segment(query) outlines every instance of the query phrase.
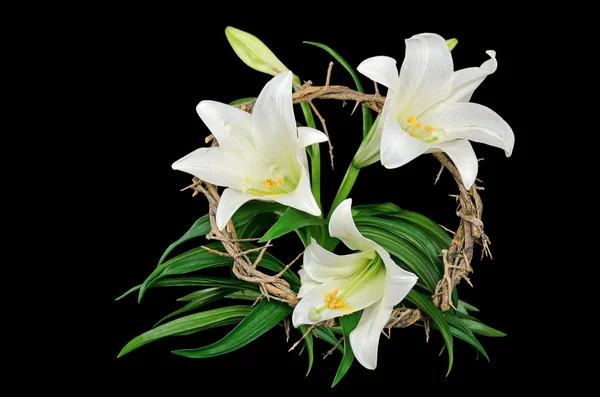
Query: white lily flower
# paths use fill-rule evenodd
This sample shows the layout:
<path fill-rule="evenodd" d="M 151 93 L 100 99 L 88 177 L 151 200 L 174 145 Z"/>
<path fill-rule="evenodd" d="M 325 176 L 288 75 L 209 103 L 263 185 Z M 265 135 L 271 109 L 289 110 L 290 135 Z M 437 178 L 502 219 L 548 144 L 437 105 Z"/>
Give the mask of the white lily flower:
<path fill-rule="evenodd" d="M 399 267 L 382 247 L 361 235 L 353 220 L 351 210 L 351 199 L 345 199 L 335 210 L 330 218 L 329 229 L 330 235 L 338 238 L 349 248 L 358 252 L 347 255 L 337 255 L 319 246 L 314 239 L 304 252 L 303 267 L 299 272 L 301 279 L 301 287 L 298 294 L 299 302 L 295 308 L 292 317 L 294 327 L 304 324 L 313 324 L 364 309 L 362 316 L 357 326 L 350 334 L 350 344 L 357 360 L 367 369 L 375 369 L 377 364 L 377 353 L 380 334 L 389 319 L 393 309 L 410 291 L 417 281 L 417 276 Z"/>
<path fill-rule="evenodd" d="M 184 171 L 212 184 L 228 187 L 223 192 L 217 209 L 216 218 L 217 226 L 221 231 L 238 208 L 248 201 L 253 200 L 274 201 L 317 216 L 321 213 L 311 191 L 308 169 L 307 155 L 305 149 L 309 145 L 326 141 L 326 135 L 319 131 L 308 127 L 297 128 L 292 103 L 292 71 L 279 74 L 269 81 L 258 96 L 251 114 L 229 105 L 207 100 L 200 102 L 197 107 L 198 114 L 219 143 L 219 147 L 210 147 L 200 148 L 177 161 L 172 165 L 172 169 Z"/>
<path fill-rule="evenodd" d="M 486 51 L 490 58 L 480 66 L 454 71 L 451 53 L 447 43 L 439 34 L 423 33 L 407 39 L 405 57 L 399 73 L 394 59 L 386 56 L 377 56 L 363 61 L 358 68 L 360 72 L 374 81 L 387 87 L 388 92 L 378 127 L 371 140 L 353 161 L 361 168 L 378 160 L 387 168 L 398 168 L 424 153 L 445 152 L 451 158 L 459 170 L 465 187 L 469 190 L 476 178 L 478 167 L 477 159 L 469 140 L 486 144 L 504 149 L 507 157 L 511 155 L 514 145 L 514 133 L 508 124 L 495 112 L 484 106 L 469 102 L 474 91 L 487 76 L 495 72 L 497 64 L 495 51 Z"/>

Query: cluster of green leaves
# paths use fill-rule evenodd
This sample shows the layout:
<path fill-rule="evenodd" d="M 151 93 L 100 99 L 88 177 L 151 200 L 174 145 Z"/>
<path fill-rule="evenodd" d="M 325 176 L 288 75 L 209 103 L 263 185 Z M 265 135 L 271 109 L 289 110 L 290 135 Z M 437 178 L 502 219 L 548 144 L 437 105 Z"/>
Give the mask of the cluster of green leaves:
<path fill-rule="evenodd" d="M 201 275 L 203 269 L 223 267 L 230 268 L 233 263 L 231 258 L 213 253 L 201 247 L 195 248 L 166 260 L 178 246 L 192 239 L 206 235 L 211 230 L 207 214 L 196 221 L 182 237 L 167 248 L 156 268 L 143 283 L 133 288 L 117 299 L 136 292 L 139 302 L 150 288 L 172 286 L 200 287 L 201 288 L 178 299 L 184 306 L 160 319 L 152 329 L 138 336 L 125 345 L 118 356 L 122 356 L 152 341 L 171 336 L 187 335 L 211 328 L 237 324 L 232 330 L 216 343 L 198 348 L 172 351 L 176 354 L 193 358 L 206 358 L 235 351 L 251 342 L 290 316 L 292 309 L 286 304 L 271 300 L 263 300 L 255 307 L 250 306 L 260 295 L 256 285 L 238 280 L 227 271 L 227 277 L 210 277 Z M 358 205 L 353 208 L 354 220 L 361 233 L 379 244 L 390 253 L 398 265 L 420 277 L 417 285 L 401 304 L 418 308 L 431 319 L 432 325 L 442 333 L 449 359 L 449 372 L 453 361 L 453 338 L 458 338 L 472 345 L 487 358 L 487 354 L 475 335 L 492 336 L 505 336 L 500 332 L 485 325 L 469 314 L 478 310 L 460 299 L 454 292 L 453 302 L 457 309 L 442 313 L 433 303 L 431 298 L 438 280 L 442 277 L 443 267 L 440 255 L 441 249 L 447 249 L 451 240 L 447 233 L 431 220 L 420 214 L 402 209 L 391 203 L 372 205 Z M 328 221 L 279 204 L 253 201 L 244 205 L 234 216 L 233 220 L 241 239 L 262 234 L 261 241 L 274 240 L 295 231 L 306 245 L 310 243 L 303 237 L 311 227 L 326 225 Z M 361 315 L 360 311 L 340 318 L 341 327 L 328 328 L 320 326 L 315 329 L 318 338 L 334 346 L 338 344 L 339 335 L 343 336 L 344 343 L 338 347 L 343 354 L 333 385 L 337 384 L 347 372 L 354 360 L 348 336 L 357 325 Z M 267 251 L 259 263 L 260 267 L 278 274 L 286 265 Z M 309 333 L 303 342 L 309 358 L 308 374 L 312 367 L 314 356 L 314 336 Z M 300 286 L 300 280 L 294 271 L 288 269 L 283 275 L 296 292 Z M 225 251 L 220 243 L 213 242 L 203 246 L 216 251 Z M 205 306 L 214 302 L 221 302 L 224 306 L 202 311 Z M 329 237 L 328 245 L 332 250 L 340 240 Z M 309 327 L 301 326 L 299 330 L 303 335 Z M 243 248 L 254 248 L 253 244 L 245 243 Z M 258 252 L 248 254 L 255 261 Z"/>
<path fill-rule="evenodd" d="M 392 257 L 399 266 L 419 276 L 417 284 L 400 305 L 421 310 L 431 320 L 433 327 L 439 331 L 443 337 L 449 361 L 448 374 L 453 364 L 453 338 L 457 338 L 470 344 L 489 360 L 487 353 L 475 335 L 499 337 L 506 335 L 482 323 L 468 312 L 478 312 L 476 308 L 460 300 L 456 288 L 453 293 L 453 304 L 457 309 L 444 312 L 434 305 L 432 299 L 437 283 L 443 277 L 443 264 L 440 253 L 450 246 L 451 238 L 443 229 L 430 219 L 416 212 L 403 210 L 393 203 L 370 205 L 358 205 L 353 208 L 354 221 L 361 234 L 382 246 Z M 282 216 L 267 232 L 261 240 L 273 240 L 293 231 L 303 234 L 297 228 L 300 223 L 304 227 L 322 225 L 323 219 L 289 208 Z M 333 384 L 337 384 L 350 367 L 354 359 L 348 336 L 357 325 L 361 312 L 340 317 L 342 332 L 344 337 L 343 358 Z M 309 366 L 312 365 L 312 336 L 306 345 L 309 350 Z M 331 238 L 327 244 L 329 249 L 335 248 L 339 240 Z M 337 341 L 331 339 L 330 343 L 335 345 Z"/>
<path fill-rule="evenodd" d="M 288 305 L 272 300 L 264 300 L 252 308 L 252 304 L 260 295 L 256 285 L 238 280 L 227 271 L 228 277 L 209 277 L 200 275 L 203 269 L 222 267 L 230 269 L 233 263 L 231 257 L 217 255 L 201 247 L 195 248 L 166 260 L 165 259 L 180 245 L 195 238 L 204 236 L 209 233 L 211 227 L 207 214 L 196 221 L 182 237 L 169 246 L 159 261 L 158 265 L 142 284 L 134 287 L 121 296 L 117 300 L 137 291 L 138 301 L 142 299 L 145 293 L 151 288 L 170 286 L 200 287 L 200 289 L 177 300 L 186 303 L 183 307 L 164 317 L 150 330 L 131 340 L 119 353 L 119 357 L 155 340 L 170 336 L 187 335 L 207 329 L 233 324 L 238 325 L 221 340 L 211 345 L 189 350 L 178 350 L 173 353 L 189 357 L 204 358 L 227 353 L 241 348 L 272 328 L 290 315 L 292 309 Z M 240 238 L 259 235 L 272 225 L 280 216 L 285 207 L 279 204 L 253 201 L 245 204 L 234 216 L 233 221 Z M 285 265 L 267 251 L 258 266 L 276 273 L 282 271 Z M 235 304 L 189 314 L 203 308 L 210 303 L 227 300 L 231 302 L 248 301 L 247 305 Z M 288 270 L 282 275 L 296 292 L 301 281 L 293 271 Z M 212 250 L 224 252 L 223 246 L 216 242 L 203 245 Z M 244 243 L 243 249 L 256 248 L 252 244 Z M 248 253 L 251 260 L 255 260 L 259 253 Z"/>

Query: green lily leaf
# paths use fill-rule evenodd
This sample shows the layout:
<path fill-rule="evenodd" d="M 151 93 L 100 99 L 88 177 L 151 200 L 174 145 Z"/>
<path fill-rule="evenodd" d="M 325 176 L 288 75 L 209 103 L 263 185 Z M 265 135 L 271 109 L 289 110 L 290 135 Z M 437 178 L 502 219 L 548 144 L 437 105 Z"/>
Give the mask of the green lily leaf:
<path fill-rule="evenodd" d="M 231 218 L 236 228 L 240 227 L 251 220 L 254 216 L 265 213 L 273 213 L 282 214 L 288 207 L 278 203 L 271 202 L 267 202 L 255 200 L 251 200 L 240 207 Z"/>
<path fill-rule="evenodd" d="M 450 373 L 453 362 L 453 337 L 448 323 L 442 312 L 433 303 L 430 296 L 429 296 L 413 288 L 406 297 L 407 300 L 415 305 L 427 315 L 433 322 L 441 333 L 445 343 L 448 353 L 449 362 L 448 369 L 446 376 Z"/>
<path fill-rule="evenodd" d="M 268 212 L 266 213 L 258 214 L 250 219 L 250 220 L 240 227 L 236 227 L 236 231 L 238 238 L 253 238 L 262 234 L 274 224 L 276 223 L 279 218 L 275 213 Z"/>
<path fill-rule="evenodd" d="M 358 76 L 350 65 L 335 51 L 329 47 L 323 44 L 309 41 L 304 41 L 303 43 L 311 45 L 316 46 L 323 49 L 329 53 L 335 59 L 347 70 L 352 77 L 356 85 L 357 90 L 362 93 L 364 93 L 364 90 Z M 362 107 L 363 121 L 363 137 L 367 135 L 368 132 L 372 125 L 372 115 L 371 110 L 367 107 L 363 105 Z"/>
<path fill-rule="evenodd" d="M 181 301 L 187 301 L 188 303 L 183 307 L 173 312 L 159 320 L 153 327 L 155 327 L 169 319 L 190 311 L 198 309 L 205 305 L 218 300 L 230 294 L 232 290 L 216 287 L 208 288 L 196 291 L 176 300 Z"/>
<path fill-rule="evenodd" d="M 478 312 L 480 310 L 473 306 L 468 303 L 461 300 L 459 300 L 458 303 L 457 309 L 460 308 L 465 309 L 463 310 L 459 310 L 461 313 L 468 314 L 467 311 Z"/>
<path fill-rule="evenodd" d="M 258 287 L 254 284 L 235 279 L 216 277 L 194 277 L 190 276 L 188 277 L 166 278 L 158 281 L 152 284 L 152 287 L 178 287 L 182 286 L 199 287 L 217 287 L 234 288 L 240 290 L 248 289 L 251 290 L 258 291 Z"/>
<path fill-rule="evenodd" d="M 333 388 L 343 378 L 350 368 L 354 360 L 354 354 L 351 347 L 349 335 L 355 329 L 359 322 L 362 314 L 362 310 L 361 310 L 339 317 L 343 332 L 344 342 L 344 354 L 337 372 L 331 387 Z"/>
<path fill-rule="evenodd" d="M 429 261 L 435 265 L 439 274 L 439 279 L 443 273 L 443 262 L 441 256 L 441 252 L 442 248 L 433 243 L 432 239 L 430 234 L 412 223 L 396 219 L 392 220 L 373 217 L 358 217 L 354 219 L 358 227 L 359 224 L 377 227 L 391 232 L 408 242 L 413 246 L 417 248 L 428 257 Z"/>
<path fill-rule="evenodd" d="M 474 347 L 489 361 L 489 357 L 483 347 L 473 334 L 473 333 L 464 323 L 461 319 L 449 312 L 445 312 L 444 315 L 449 324 L 449 327 L 453 335 L 462 340 L 470 344 Z"/>
<path fill-rule="evenodd" d="M 389 202 L 381 204 L 377 204 L 357 205 L 352 208 L 352 214 L 354 218 L 359 217 L 369 217 L 384 214 L 402 212 L 401 208 L 395 204 Z"/>
<path fill-rule="evenodd" d="M 464 318 L 463 319 L 461 315 L 461 320 L 467 328 L 475 334 L 488 337 L 503 337 L 507 335 L 500 331 L 486 325 L 477 320 L 469 318 Z"/>
<path fill-rule="evenodd" d="M 198 219 L 186 233 L 179 239 L 170 245 L 165 251 L 161 257 L 158 263 L 159 266 L 173 249 L 184 242 L 196 237 L 204 236 L 210 232 L 211 227 L 208 214 Z"/>
<path fill-rule="evenodd" d="M 426 289 L 432 294 L 435 289 L 438 281 L 442 276 L 435 264 L 431 261 L 430 257 L 422 252 L 417 248 L 403 238 L 388 230 L 384 230 L 378 227 L 366 226 L 361 223 L 357 223 L 357 227 L 364 236 L 376 242 L 397 259 L 400 265 L 416 274 L 419 278 L 416 284 Z"/>
<path fill-rule="evenodd" d="M 265 202 L 254 200 L 244 204 L 233 216 L 232 219 L 235 226 L 238 227 L 250 221 L 251 218 L 258 214 L 266 212 L 283 212 L 287 207 L 277 203 Z M 211 228 L 209 217 L 208 214 L 198 219 L 186 233 L 179 239 L 173 243 L 165 250 L 158 263 L 159 266 L 173 250 L 179 245 L 187 241 L 197 237 L 204 236 L 210 232 Z"/>
<path fill-rule="evenodd" d="M 258 287 L 253 284 L 235 279 L 222 278 L 216 277 L 177 277 L 175 278 L 165 278 L 154 282 L 147 288 L 162 287 L 190 287 L 188 286 L 197 287 L 222 287 L 240 290 L 245 290 L 258 291 Z M 134 292 L 141 290 L 142 284 L 135 286 L 114 300 L 120 300 Z"/>
<path fill-rule="evenodd" d="M 325 219 L 316 217 L 302 211 L 297 210 L 291 207 L 289 207 L 279 220 L 273 225 L 259 241 L 260 242 L 264 242 L 275 239 L 297 229 L 308 226 L 315 225 L 325 225 L 329 222 Z"/>
<path fill-rule="evenodd" d="M 133 339 L 123 347 L 118 356 L 118 358 L 144 345 L 156 340 L 169 336 L 182 335 L 186 335 L 206 329 L 238 322 L 247 316 L 251 309 L 249 306 L 243 306 L 238 305 L 228 307 L 220 308 L 197 313 L 177 319 L 146 332 Z"/>
<path fill-rule="evenodd" d="M 314 329 L 319 339 L 323 340 L 327 342 L 333 346 L 337 346 L 337 350 L 343 353 L 343 348 L 341 343 L 338 343 L 340 339 L 336 337 L 330 327 L 318 326 Z"/>
<path fill-rule="evenodd" d="M 429 218 L 419 213 L 411 211 L 404 210 L 400 212 L 391 214 L 387 214 L 384 216 L 405 220 L 419 226 L 428 231 L 435 240 L 436 244 L 446 249 L 450 246 L 452 239 L 447 232 Z"/>
<path fill-rule="evenodd" d="M 308 353 L 308 358 L 309 362 L 307 371 L 306 376 L 308 376 L 312 368 L 314 360 L 314 345 L 312 333 L 311 331 L 303 340 L 305 346 Z M 298 328 L 303 336 L 308 330 L 309 326 L 308 325 L 300 325 Z M 299 352 L 302 353 L 304 349 Z"/>
<path fill-rule="evenodd" d="M 246 300 L 254 302 L 261 296 L 261 294 L 257 292 L 250 290 L 239 290 L 241 291 L 236 291 L 225 296 L 225 298 L 229 299 Z"/>
<path fill-rule="evenodd" d="M 206 358 L 220 355 L 234 351 L 246 345 L 274 327 L 291 314 L 292 308 L 288 305 L 284 303 L 272 300 L 262 300 L 230 333 L 216 343 L 197 349 L 174 350 L 173 353 L 179 355 L 192 358 Z"/>
<path fill-rule="evenodd" d="M 138 294 L 138 302 L 140 302 L 147 289 L 155 282 L 169 275 L 176 275 L 188 273 L 199 270 L 213 267 L 226 266 L 231 266 L 232 260 L 228 257 L 220 256 L 210 252 L 201 247 L 199 247 L 179 255 L 158 266 L 148 277 L 144 282 L 141 287 Z M 205 245 L 209 248 L 220 251 L 224 250 L 222 244 L 218 243 L 212 243 Z"/>

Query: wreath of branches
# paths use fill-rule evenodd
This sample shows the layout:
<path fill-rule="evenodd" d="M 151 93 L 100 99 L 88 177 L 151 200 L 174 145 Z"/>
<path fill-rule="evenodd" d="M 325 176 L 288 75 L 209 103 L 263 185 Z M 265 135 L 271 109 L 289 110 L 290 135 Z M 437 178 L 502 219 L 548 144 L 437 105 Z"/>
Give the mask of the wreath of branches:
<path fill-rule="evenodd" d="M 441 168 L 436 178 L 436 184 L 444 168 L 453 176 L 458 188 L 458 194 L 450 196 L 457 198 L 456 214 L 459 218 L 457 232 L 444 228 L 454 236 L 448 249 L 441 252 L 444 265 L 444 275 L 439 281 L 432 299 L 436 306 L 445 311 L 454 306 L 451 297 L 452 291 L 463 280 L 472 286 L 468 276 L 472 271 L 471 263 L 476 245 L 482 246 L 482 257 L 487 256 L 492 257 L 489 247 L 490 241 L 484 232 L 482 218 L 483 203 L 477 191 L 484 189 L 475 183 L 468 191 L 465 187 L 458 170 L 450 158 L 444 153 L 432 153 L 441 164 Z M 267 248 L 272 246 L 270 241 L 261 247 L 245 251 L 240 247 L 240 242 L 259 239 L 238 239 L 233 223 L 229 221 L 224 230 L 219 231 L 216 226 L 216 212 L 220 197 L 215 186 L 194 177 L 193 184 L 181 190 L 190 188 L 194 190 L 194 196 L 201 192 L 207 199 L 209 204 L 209 216 L 212 230 L 205 238 L 220 241 L 225 249 L 226 253 L 202 247 L 215 254 L 228 256 L 233 259 L 233 272 L 238 279 L 248 282 L 258 284 L 261 294 L 259 300 L 264 298 L 282 301 L 293 307 L 299 302 L 298 298 L 288 282 L 281 277 L 301 256 L 302 252 L 280 272 L 272 277 L 256 269 Z M 328 136 L 325 120 L 320 114 L 312 102 L 317 99 L 331 99 L 357 103 L 353 111 L 361 104 L 381 114 L 385 98 L 379 92 L 375 83 L 375 94 L 365 94 L 344 86 L 329 84 L 333 62 L 329 64 L 325 86 L 314 86 L 310 80 L 301 86 L 297 85 L 297 90 L 292 96 L 293 104 L 308 103 L 315 112 L 323 127 L 324 131 Z M 429 337 L 429 319 L 418 309 L 412 309 L 401 307 L 393 311 L 383 333 L 389 338 L 391 328 L 403 328 L 423 320 L 427 341 Z M 318 325 L 333 326 L 336 322 L 329 320 L 310 327 L 298 342 L 292 346 L 291 351 Z M 251 114 L 256 100 L 234 105 Z M 258 257 L 252 263 L 247 253 L 259 251 Z M 215 146 L 219 145 L 211 134 L 205 141 Z M 289 321 L 285 322 L 287 336 L 289 336 Z M 329 147 L 333 166 L 332 144 Z M 326 356 L 333 352 L 334 348 Z"/>

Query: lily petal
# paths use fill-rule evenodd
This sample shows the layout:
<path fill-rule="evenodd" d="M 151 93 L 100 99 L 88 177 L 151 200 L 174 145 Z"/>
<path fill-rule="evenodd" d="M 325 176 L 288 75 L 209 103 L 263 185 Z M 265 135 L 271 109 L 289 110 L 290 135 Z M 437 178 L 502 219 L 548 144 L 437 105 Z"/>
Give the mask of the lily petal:
<path fill-rule="evenodd" d="M 332 237 L 338 238 L 349 248 L 353 250 L 368 251 L 372 248 L 375 243 L 370 240 L 365 238 L 358 230 L 353 219 L 351 209 L 352 199 L 344 199 L 334 211 L 331 216 L 329 224 L 329 232 Z"/>
<path fill-rule="evenodd" d="M 315 216 L 320 216 L 321 211 L 312 193 L 310 183 L 310 179 L 306 170 L 303 167 L 301 171 L 301 176 L 297 186 L 293 191 L 287 194 L 267 196 L 269 198 L 280 203 L 308 213 Z"/>
<path fill-rule="evenodd" d="M 388 169 L 400 167 L 416 158 L 430 149 L 430 145 L 410 135 L 402 129 L 397 120 L 390 114 L 385 120 L 385 124 L 382 131 L 381 148 L 380 156 L 382 165 Z"/>
<path fill-rule="evenodd" d="M 320 143 L 328 141 L 328 137 L 322 132 L 316 129 L 308 127 L 298 127 L 298 145 L 299 149 L 302 149 L 313 144 Z"/>
<path fill-rule="evenodd" d="M 376 250 L 362 251 L 347 255 L 337 255 L 323 248 L 311 237 L 311 244 L 307 247 L 303 256 L 303 269 L 307 276 L 316 281 L 322 283 L 332 278 L 341 277 L 350 277 L 359 270 L 363 269 L 368 262 L 375 258 Z"/>
<path fill-rule="evenodd" d="M 394 262 L 389 253 L 379 246 L 377 250 L 386 267 L 386 280 L 383 300 L 382 302 L 385 307 L 393 307 L 402 301 L 414 286 L 419 278 L 416 275 L 403 269 Z"/>
<path fill-rule="evenodd" d="M 346 297 L 344 297 L 344 307 L 338 308 L 328 308 L 325 296 L 336 290 L 343 295 L 344 289 L 350 281 L 346 278 L 340 278 L 332 279 L 310 290 L 299 302 L 294 309 L 292 316 L 292 320 L 294 327 L 304 324 L 313 324 L 360 310 L 372 305 L 382 298 L 385 281 L 385 271 L 382 269 L 366 281 L 358 286 Z M 319 314 L 318 318 L 309 318 L 309 313 L 312 308 L 323 308 Z"/>
<path fill-rule="evenodd" d="M 259 198 L 255 195 L 254 195 L 229 188 L 223 191 L 220 202 L 219 202 L 216 213 L 216 221 L 218 230 L 223 230 L 228 222 L 236 211 L 244 204 L 248 201 Z"/>
<path fill-rule="evenodd" d="M 365 60 L 356 68 L 359 72 L 375 82 L 393 90 L 396 90 L 399 82 L 399 73 L 396 65 L 397 63 L 395 59 L 387 56 L 375 56 Z"/>
<path fill-rule="evenodd" d="M 300 299 L 307 295 L 310 291 L 321 284 L 315 281 L 309 277 L 306 273 L 303 268 L 298 270 L 299 277 L 300 275 L 301 286 L 297 295 L 297 298 Z"/>
<path fill-rule="evenodd" d="M 467 190 L 471 188 L 476 178 L 478 170 L 478 163 L 477 158 L 472 146 L 468 140 L 459 139 L 457 140 L 447 141 L 437 145 L 438 148 L 446 153 L 450 157 L 460 173 L 463 184 Z"/>
<path fill-rule="evenodd" d="M 297 137 L 296 124 L 292 102 L 292 71 L 287 71 L 277 75 L 266 84 L 260 93 L 253 108 L 252 121 L 252 129 L 253 141 L 257 151 L 268 157 L 273 163 L 284 166 L 295 167 L 294 161 L 297 151 Z"/>
<path fill-rule="evenodd" d="M 431 106 L 446 99 L 452 90 L 454 75 L 452 56 L 445 40 L 437 34 L 423 33 L 412 37 L 406 40 L 406 48 L 405 57 L 399 73 L 399 88 L 397 92 L 401 93 L 399 100 L 395 105 L 396 116 L 406 116 L 413 115 L 417 117 Z"/>
<path fill-rule="evenodd" d="M 426 120 L 437 128 L 442 128 L 445 132 L 445 140 L 464 139 L 482 143 L 503 149 L 507 157 L 511 156 L 514 146 L 515 138 L 514 133 L 509 125 L 494 111 L 482 105 L 469 102 L 458 102 L 454 103 L 443 103 L 431 109 L 426 115 Z"/>
<path fill-rule="evenodd" d="M 196 110 L 198 114 L 219 143 L 220 146 L 225 146 L 244 147 L 253 146 L 252 131 L 252 116 L 248 113 L 232 106 L 214 101 L 204 100 L 197 105 Z"/>
<path fill-rule="evenodd" d="M 350 334 L 350 344 L 355 356 L 361 365 L 368 369 L 372 370 L 377 367 L 378 346 L 381 333 L 388 321 L 392 312 L 392 307 L 384 306 L 380 301 L 378 303 L 366 308 L 363 313 L 357 326 Z"/>
<path fill-rule="evenodd" d="M 298 160 L 308 172 L 308 165 L 306 152 L 304 149 L 311 145 L 328 141 L 328 137 L 322 132 L 313 128 L 307 127 L 298 127 L 298 154 L 297 156 Z"/>
<path fill-rule="evenodd" d="M 172 168 L 178 170 L 186 172 L 215 185 L 233 188 L 240 190 L 244 190 L 246 181 L 251 181 L 256 179 L 260 179 L 263 175 L 268 175 L 268 171 L 270 162 L 253 150 L 248 150 L 229 147 L 218 147 L 200 148 L 187 155 L 173 163 Z"/>
<path fill-rule="evenodd" d="M 486 61 L 479 67 L 474 67 L 462 69 L 455 72 L 454 77 L 454 82 L 451 94 L 446 101 L 453 102 L 461 101 L 465 102 L 469 102 L 474 91 L 483 81 L 487 76 L 494 73 L 497 69 L 496 52 L 492 50 L 485 51 L 490 57 L 490 59 Z"/>

